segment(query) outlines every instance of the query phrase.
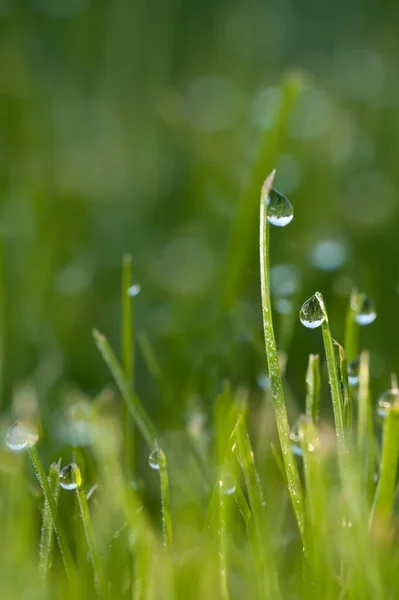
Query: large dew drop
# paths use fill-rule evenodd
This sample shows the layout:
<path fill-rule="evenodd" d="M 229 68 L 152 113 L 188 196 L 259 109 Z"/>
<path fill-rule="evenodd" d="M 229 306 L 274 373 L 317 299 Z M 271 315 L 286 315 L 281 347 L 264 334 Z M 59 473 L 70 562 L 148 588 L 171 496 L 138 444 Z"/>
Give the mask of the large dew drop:
<path fill-rule="evenodd" d="M 377 316 L 373 301 L 369 297 L 364 294 L 360 294 L 356 302 L 356 308 L 355 319 L 358 324 L 364 326 L 368 325 L 374 322 Z"/>
<path fill-rule="evenodd" d="M 151 452 L 149 456 L 149 465 L 152 469 L 156 470 L 160 470 L 161 467 L 166 465 L 166 458 L 164 453 L 162 449 L 161 448 L 157 448 Z"/>
<path fill-rule="evenodd" d="M 31 446 L 35 445 L 39 437 L 38 432 L 32 427 L 28 426 L 22 422 L 15 422 L 7 431 L 5 439 L 5 443 L 8 449 L 14 452 L 21 452 Z"/>
<path fill-rule="evenodd" d="M 292 220 L 294 216 L 294 211 L 292 206 L 288 199 L 281 193 L 272 188 L 271 187 L 267 199 L 267 219 L 273 226 L 283 227 L 289 224 Z"/>
<path fill-rule="evenodd" d="M 62 469 L 59 475 L 59 480 L 60 486 L 64 489 L 69 491 L 77 488 L 81 486 L 82 480 L 81 473 L 79 467 L 75 463 L 71 463 Z"/>
<path fill-rule="evenodd" d="M 316 293 L 304 303 L 301 308 L 299 316 L 301 322 L 305 327 L 313 329 L 318 327 L 322 324 L 325 319 L 325 313 L 322 304 Z"/>
<path fill-rule="evenodd" d="M 348 381 L 349 385 L 354 386 L 358 385 L 359 379 L 360 360 L 361 359 L 357 358 L 352 361 L 348 363 Z"/>
<path fill-rule="evenodd" d="M 391 388 L 380 395 L 377 406 L 377 413 L 382 417 L 386 417 L 389 412 L 394 409 L 399 411 L 399 389 L 395 388 Z"/>

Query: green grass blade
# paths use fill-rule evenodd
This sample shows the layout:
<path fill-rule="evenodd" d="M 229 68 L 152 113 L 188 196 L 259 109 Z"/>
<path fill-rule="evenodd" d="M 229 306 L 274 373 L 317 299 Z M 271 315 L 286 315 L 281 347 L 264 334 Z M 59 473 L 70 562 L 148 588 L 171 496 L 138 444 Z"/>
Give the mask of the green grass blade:
<path fill-rule="evenodd" d="M 356 312 L 357 290 L 353 290 L 350 297 L 346 318 L 344 340 L 344 346 L 347 359 L 349 363 L 357 358 L 359 351 L 359 327 L 355 320 Z"/>
<path fill-rule="evenodd" d="M 35 446 L 29 446 L 28 452 L 33 465 L 34 470 L 42 490 L 50 511 L 55 534 L 57 538 L 67 577 L 73 582 L 75 575 L 75 566 L 69 547 L 68 542 L 59 517 L 57 508 L 44 470 Z"/>
<path fill-rule="evenodd" d="M 381 462 L 380 465 L 380 476 L 375 495 L 373 510 L 372 509 L 371 523 L 383 528 L 388 526 L 392 512 L 398 466 L 399 452 L 399 409 L 395 406 L 389 410 L 385 418 L 383 434 Z"/>
<path fill-rule="evenodd" d="M 276 569 L 270 541 L 270 532 L 267 519 L 266 505 L 258 473 L 256 469 L 254 458 L 249 438 L 243 417 L 240 417 L 235 429 L 235 438 L 237 442 L 238 450 L 247 490 L 256 534 L 254 541 L 256 548 L 255 552 L 256 566 L 261 584 L 260 595 L 264 598 L 270 597 L 277 599 L 281 598 Z"/>
<path fill-rule="evenodd" d="M 167 462 L 166 456 L 164 452 L 161 448 L 156 448 L 157 456 L 157 460 L 160 480 L 161 500 L 162 519 L 163 531 L 163 539 L 164 545 L 170 552 L 172 549 L 172 523 L 170 506 L 169 485 Z"/>
<path fill-rule="evenodd" d="M 79 512 L 83 527 L 87 544 L 88 550 L 94 573 L 95 587 L 100 594 L 104 596 L 106 595 L 106 587 L 102 572 L 101 560 L 98 552 L 90 515 L 85 493 L 82 484 L 75 489 L 78 503 Z"/>
<path fill-rule="evenodd" d="M 333 408 L 338 448 L 338 453 L 341 466 L 344 471 L 345 467 L 344 464 L 347 457 L 345 437 L 343 411 L 343 403 L 341 393 L 340 381 L 333 340 L 331 333 L 329 322 L 328 315 L 322 294 L 316 292 L 316 296 L 324 312 L 325 318 L 321 326 L 326 357 Z"/>
<path fill-rule="evenodd" d="M 223 600 L 228 600 L 229 598 L 227 571 L 227 522 L 226 524 L 227 517 L 226 500 L 225 489 L 223 483 L 223 479 L 219 480 L 218 499 L 218 529 L 219 551 L 218 550 L 219 566 L 220 596 Z"/>
<path fill-rule="evenodd" d="M 43 581 L 46 581 L 52 564 L 53 548 L 53 532 L 54 530 L 52 517 L 50 507 L 46 499 L 43 508 L 40 547 L 40 554 L 39 569 Z M 52 463 L 49 470 L 48 481 L 50 492 L 54 500 L 54 504 L 57 510 L 60 488 L 59 482 L 60 462 Z"/>
<path fill-rule="evenodd" d="M 137 395 L 134 393 L 126 379 L 123 371 L 116 357 L 105 336 L 96 330 L 94 330 L 93 335 L 98 349 L 109 369 L 125 401 L 127 406 L 135 421 L 137 426 L 150 449 L 154 449 L 155 441 L 158 437 L 156 429 L 141 403 Z"/>
<path fill-rule="evenodd" d="M 333 340 L 335 345 L 338 347 L 339 359 L 339 370 L 343 402 L 343 413 L 344 429 L 350 431 L 352 427 L 352 396 L 351 391 L 349 386 L 348 375 L 348 364 L 344 348 L 335 340 Z"/>
<path fill-rule="evenodd" d="M 132 258 L 130 254 L 126 254 L 123 258 L 122 279 L 122 308 L 121 331 L 121 353 L 123 369 L 126 381 L 134 388 L 134 342 L 133 319 L 133 300 L 129 295 L 128 291 L 132 283 Z M 129 479 L 133 479 L 135 471 L 135 455 L 134 432 L 134 423 L 125 401 L 124 406 L 124 438 L 126 469 Z"/>
<path fill-rule="evenodd" d="M 268 260 L 269 252 L 269 243 L 266 199 L 273 182 L 274 176 L 274 171 L 266 180 L 262 189 L 260 208 L 260 259 L 262 306 L 263 322 L 265 343 L 268 366 L 278 431 L 288 483 L 288 488 L 295 516 L 301 536 L 304 537 L 304 506 L 303 493 L 297 466 L 291 449 L 290 436 L 290 431 L 285 403 L 284 395 L 273 325 L 270 296 Z"/>
<path fill-rule="evenodd" d="M 319 355 L 310 354 L 306 376 L 306 415 L 312 418 L 313 422 L 316 424 L 318 420 L 319 408 L 320 384 L 320 359 Z"/>

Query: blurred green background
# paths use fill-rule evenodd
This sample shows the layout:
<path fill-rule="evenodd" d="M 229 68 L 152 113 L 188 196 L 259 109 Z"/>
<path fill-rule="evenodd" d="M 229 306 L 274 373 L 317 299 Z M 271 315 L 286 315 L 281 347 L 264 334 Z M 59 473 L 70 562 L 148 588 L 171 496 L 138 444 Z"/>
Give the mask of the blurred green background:
<path fill-rule="evenodd" d="M 265 369 L 260 312 L 258 250 L 258 196 L 262 179 L 277 166 L 276 187 L 288 196 L 295 207 L 295 219 L 287 228 L 272 231 L 272 264 L 291 264 L 292 298 L 276 298 L 276 325 L 281 346 L 288 352 L 287 379 L 300 405 L 304 403 L 304 375 L 309 351 L 321 351 L 321 335 L 301 327 L 296 313 L 301 303 L 318 289 L 326 296 L 334 336 L 342 342 L 348 294 L 354 285 L 373 296 L 378 312 L 377 322 L 362 331 L 362 345 L 370 348 L 374 391 L 382 391 L 389 386 L 389 373 L 398 366 L 398 272 L 397 149 L 399 137 L 398 7 L 392 2 L 238 1 L 151 0 L 0 0 L 0 73 L 1 393 L 4 408 L 9 408 L 16 387 L 30 385 L 42 407 L 57 408 L 66 389 L 76 388 L 94 396 L 111 379 L 92 342 L 91 329 L 95 326 L 108 335 L 115 348 L 119 346 L 121 255 L 132 252 L 135 280 L 143 289 L 134 300 L 136 333 L 145 332 L 163 371 L 154 383 L 141 352 L 137 352 L 137 389 L 160 427 L 178 426 L 183 413 L 196 403 L 211 405 L 224 380 L 250 386 L 256 397 L 257 381 Z"/>

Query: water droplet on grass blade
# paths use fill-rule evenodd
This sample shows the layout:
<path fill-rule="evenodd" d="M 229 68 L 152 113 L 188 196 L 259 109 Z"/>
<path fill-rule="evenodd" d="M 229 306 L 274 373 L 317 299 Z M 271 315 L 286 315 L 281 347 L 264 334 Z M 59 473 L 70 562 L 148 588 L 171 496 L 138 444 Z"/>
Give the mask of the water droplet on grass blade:
<path fill-rule="evenodd" d="M 62 469 L 59 475 L 59 482 L 61 487 L 66 490 L 73 490 L 81 486 L 82 480 L 81 473 L 79 467 L 75 463 L 71 463 Z"/>
<path fill-rule="evenodd" d="M 283 227 L 289 224 L 292 220 L 294 216 L 294 211 L 292 206 L 288 199 L 284 195 L 273 188 L 271 188 L 267 197 L 267 219 L 273 226 Z"/>
<path fill-rule="evenodd" d="M 130 297 L 136 297 L 141 291 L 141 286 L 139 283 L 135 283 L 137 284 L 134 284 L 127 289 L 127 292 Z"/>
<path fill-rule="evenodd" d="M 301 308 L 299 316 L 301 322 L 305 327 L 313 329 L 318 327 L 322 324 L 325 319 L 325 313 L 321 301 L 316 293 L 303 304 Z"/>
<path fill-rule="evenodd" d="M 265 373 L 260 373 L 256 379 L 257 385 L 261 390 L 267 391 L 271 389 L 271 384 L 269 375 Z"/>
<path fill-rule="evenodd" d="M 394 408 L 399 411 L 399 389 L 395 388 L 391 388 L 380 395 L 377 406 L 377 411 L 378 415 L 382 417 L 386 417 L 389 411 Z"/>
<path fill-rule="evenodd" d="M 364 294 L 360 294 L 356 300 L 356 308 L 355 319 L 358 324 L 362 326 L 368 325 L 374 322 L 377 316 L 374 305 L 373 301 L 369 297 Z"/>
<path fill-rule="evenodd" d="M 298 420 L 293 426 L 290 431 L 290 433 L 291 449 L 294 454 L 298 456 L 303 456 L 303 451 L 301 445 L 300 425 L 300 421 Z"/>
<path fill-rule="evenodd" d="M 8 449 L 14 452 L 19 452 L 24 450 L 31 446 L 35 445 L 39 437 L 38 432 L 31 426 L 26 425 L 22 422 L 15 422 L 7 431 L 5 439 L 5 443 Z"/>
<path fill-rule="evenodd" d="M 236 484 L 232 476 L 228 474 L 225 474 L 219 481 L 219 485 L 220 487 L 223 491 L 224 495 L 229 496 L 234 494 L 236 490 Z"/>
<path fill-rule="evenodd" d="M 162 449 L 158 448 L 157 448 L 151 452 L 149 456 L 149 465 L 152 469 L 157 470 L 158 470 L 162 467 L 160 466 L 165 466 L 166 462 L 166 458 L 164 453 Z"/>
<path fill-rule="evenodd" d="M 354 386 L 358 385 L 359 379 L 360 360 L 361 359 L 357 358 L 352 361 L 348 363 L 348 381 L 349 385 Z"/>

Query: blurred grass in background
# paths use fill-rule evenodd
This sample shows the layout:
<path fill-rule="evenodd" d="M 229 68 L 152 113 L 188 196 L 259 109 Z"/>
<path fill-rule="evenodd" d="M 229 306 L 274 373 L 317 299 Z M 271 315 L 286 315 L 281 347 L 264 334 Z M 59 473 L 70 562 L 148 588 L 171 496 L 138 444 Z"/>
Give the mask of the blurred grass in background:
<path fill-rule="evenodd" d="M 293 202 L 297 214 L 291 226 L 272 239 L 272 264 L 292 264 L 296 284 L 293 304 L 280 304 L 277 328 L 282 346 L 300 349 L 289 354 L 287 377 L 298 404 L 304 405 L 304 376 L 308 352 L 319 352 L 321 342 L 300 326 L 296 318 L 298 305 L 319 288 L 326 298 L 334 335 L 341 341 L 348 294 L 354 285 L 374 297 L 379 323 L 363 332 L 371 353 L 372 387 L 377 391 L 387 388 L 390 371 L 398 367 L 399 351 L 396 313 L 399 276 L 396 148 L 399 137 L 397 10 L 391 3 L 327 2 L 209 2 L 100 0 L 0 0 L 0 122 L 1 394 L 7 411 L 14 396 L 27 402 L 37 397 L 43 420 L 52 420 L 68 394 L 97 394 L 111 380 L 91 340 L 93 325 L 108 334 L 115 348 L 119 343 L 121 255 L 132 252 L 135 279 L 143 288 L 135 303 L 135 323 L 159 361 L 158 384 L 153 381 L 141 353 L 137 352 L 137 389 L 160 429 L 181 427 L 183 414 L 198 406 L 211 406 L 225 379 L 250 386 L 256 396 L 256 382 L 266 369 L 260 315 L 257 218 L 259 185 L 271 168 L 277 166 L 276 186 Z M 289 321 L 297 322 L 291 338 Z"/>

